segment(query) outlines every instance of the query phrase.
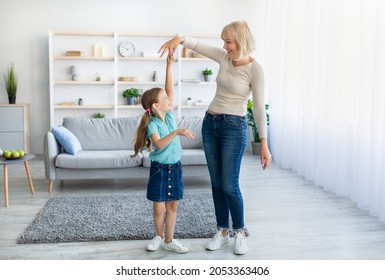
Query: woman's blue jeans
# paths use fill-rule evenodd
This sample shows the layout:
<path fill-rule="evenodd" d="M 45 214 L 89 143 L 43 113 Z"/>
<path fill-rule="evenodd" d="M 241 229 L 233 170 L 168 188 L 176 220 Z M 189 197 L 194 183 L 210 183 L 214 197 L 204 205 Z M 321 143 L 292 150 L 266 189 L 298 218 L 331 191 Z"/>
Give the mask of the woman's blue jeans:
<path fill-rule="evenodd" d="M 247 143 L 247 127 L 246 118 L 238 116 L 225 114 L 211 114 L 206 112 L 202 127 L 202 133 L 203 143 L 212 185 L 212 192 L 218 229 L 229 229 L 229 214 L 231 214 L 232 226 L 235 231 L 241 231 L 244 227 L 244 209 L 243 200 L 239 185 L 239 178 L 241 163 Z"/>

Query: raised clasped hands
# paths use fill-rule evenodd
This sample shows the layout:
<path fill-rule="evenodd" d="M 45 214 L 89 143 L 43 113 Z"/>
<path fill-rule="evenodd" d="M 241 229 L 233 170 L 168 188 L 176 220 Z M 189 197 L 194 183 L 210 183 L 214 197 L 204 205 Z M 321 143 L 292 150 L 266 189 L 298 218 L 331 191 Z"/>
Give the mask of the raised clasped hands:
<path fill-rule="evenodd" d="M 167 57 L 167 63 L 172 63 L 174 60 L 174 53 L 173 52 L 169 52 L 168 56 Z"/>
<path fill-rule="evenodd" d="M 163 44 L 158 51 L 159 54 L 160 52 L 160 57 L 163 57 L 166 52 L 168 52 L 173 55 L 173 54 L 175 50 L 179 45 L 181 41 L 180 37 L 177 36 Z"/>

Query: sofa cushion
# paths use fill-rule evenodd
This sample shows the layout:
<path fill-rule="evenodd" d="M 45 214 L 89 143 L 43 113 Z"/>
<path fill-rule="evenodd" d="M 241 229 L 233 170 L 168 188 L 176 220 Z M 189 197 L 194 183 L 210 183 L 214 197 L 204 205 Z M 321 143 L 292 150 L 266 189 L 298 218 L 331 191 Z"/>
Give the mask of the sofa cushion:
<path fill-rule="evenodd" d="M 52 133 L 54 134 L 55 138 L 58 142 L 63 148 L 66 152 L 72 155 L 76 155 L 79 151 L 82 151 L 82 147 L 79 141 L 75 135 L 70 131 L 67 128 L 59 126 L 60 127 L 52 127 Z"/>
<path fill-rule="evenodd" d="M 204 150 L 202 149 L 185 149 L 184 148 L 183 153 L 181 160 L 182 166 L 187 165 L 207 165 L 206 156 L 205 158 Z M 143 166 L 146 167 L 150 167 L 151 165 L 151 160 L 149 157 L 149 153 L 146 149 L 142 151 L 143 159 Z"/>
<path fill-rule="evenodd" d="M 190 130 L 194 132 L 195 134 L 195 139 L 189 139 L 185 137 L 180 137 L 180 142 L 183 149 L 202 149 L 203 147 L 201 131 L 203 118 L 197 117 L 191 117 L 193 118 L 188 118 L 180 119 L 176 120 L 178 129 L 179 128 L 185 128 Z"/>
<path fill-rule="evenodd" d="M 137 128 L 139 124 L 140 118 L 136 117 L 120 118 L 94 118 L 72 117 L 67 117 L 63 119 L 63 126 L 72 132 L 78 139 L 84 151 L 91 150 L 133 150 L 133 146 Z"/>
<path fill-rule="evenodd" d="M 57 156 L 56 159 L 55 165 L 60 168 L 79 169 L 99 169 L 122 168 L 138 166 L 142 165 L 142 155 L 140 154 L 131 160 L 130 155 L 134 154 L 134 150 L 110 150 L 108 151 L 83 151 L 79 152 L 76 156 L 72 156 L 68 154 L 62 153 Z"/>
<path fill-rule="evenodd" d="M 185 165 L 207 165 L 207 163 L 204 151 L 203 149 L 185 149 L 184 148 L 183 153 L 181 160 L 182 166 Z"/>

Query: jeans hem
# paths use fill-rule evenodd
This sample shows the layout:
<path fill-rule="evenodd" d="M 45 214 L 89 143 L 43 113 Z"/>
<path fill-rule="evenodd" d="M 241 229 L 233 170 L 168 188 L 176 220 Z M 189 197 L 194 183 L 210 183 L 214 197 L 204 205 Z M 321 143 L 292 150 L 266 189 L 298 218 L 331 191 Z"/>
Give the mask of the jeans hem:
<path fill-rule="evenodd" d="M 218 231 L 222 229 L 222 230 L 226 230 L 229 231 L 229 227 L 225 227 L 217 226 L 217 229 Z"/>

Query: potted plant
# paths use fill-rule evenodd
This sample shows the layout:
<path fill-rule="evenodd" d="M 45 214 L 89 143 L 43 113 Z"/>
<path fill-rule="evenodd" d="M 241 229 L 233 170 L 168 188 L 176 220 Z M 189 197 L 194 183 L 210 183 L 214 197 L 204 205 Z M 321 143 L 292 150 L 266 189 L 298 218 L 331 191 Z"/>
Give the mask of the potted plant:
<path fill-rule="evenodd" d="M 204 81 L 206 82 L 210 81 L 210 80 L 212 74 L 212 70 L 208 68 L 204 69 L 202 72 L 204 77 Z"/>
<path fill-rule="evenodd" d="M 133 105 L 135 104 L 135 100 L 139 95 L 139 90 L 135 88 L 130 88 L 125 90 L 122 95 L 125 98 L 127 98 L 127 104 L 129 105 Z"/>
<path fill-rule="evenodd" d="M 104 118 L 105 116 L 106 115 L 99 112 L 92 114 L 92 118 Z"/>
<path fill-rule="evenodd" d="M 10 104 L 15 104 L 16 100 L 17 86 L 17 77 L 14 69 L 14 65 L 15 64 L 11 63 L 8 68 L 8 72 L 4 75 L 4 79 L 6 91 L 8 95 L 9 103 Z"/>
<path fill-rule="evenodd" d="M 259 135 L 258 130 L 253 113 L 253 104 L 252 100 L 249 99 L 247 102 L 247 116 L 246 114 L 247 120 L 247 125 L 251 127 L 252 132 L 253 140 L 251 143 L 252 148 L 252 152 L 255 156 L 260 154 L 261 144 L 261 140 Z M 266 113 L 267 119 L 267 125 L 269 125 L 269 115 L 270 114 Z M 270 105 L 266 104 L 265 105 L 266 112 L 268 110 L 269 106 Z"/>

